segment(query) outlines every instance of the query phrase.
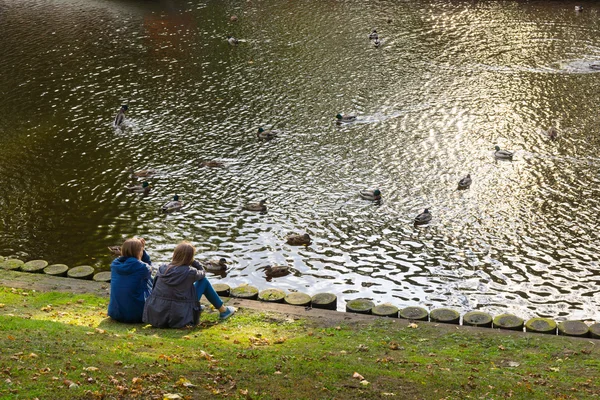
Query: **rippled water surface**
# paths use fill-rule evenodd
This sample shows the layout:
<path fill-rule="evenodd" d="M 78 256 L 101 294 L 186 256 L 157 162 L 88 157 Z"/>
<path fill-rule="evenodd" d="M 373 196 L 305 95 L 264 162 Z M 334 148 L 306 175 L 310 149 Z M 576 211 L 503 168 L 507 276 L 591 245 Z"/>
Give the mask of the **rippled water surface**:
<path fill-rule="evenodd" d="M 111 259 L 105 248 L 135 234 L 145 237 L 154 260 L 167 261 L 179 240 L 192 240 L 203 257 L 226 257 L 232 266 L 223 280 L 233 286 L 247 281 L 262 288 L 273 286 L 307 292 L 332 291 L 345 300 L 364 297 L 397 305 L 448 306 L 464 311 L 513 312 L 525 317 L 600 318 L 598 239 L 600 184 L 599 128 L 600 76 L 592 66 L 600 61 L 600 5 L 584 2 L 585 12 L 576 13 L 571 2 L 375 1 L 252 1 L 0 0 L 0 255 L 108 269 Z M 127 192 L 129 168 L 158 170 L 148 197 Z M 272 264 L 290 265 L 295 273 L 266 283 L 262 268 Z M 290 232 L 308 232 L 314 240 L 307 248 L 287 246 L 284 237 Z M 385 201 L 377 206 L 358 197 L 359 190 L 380 187 Z M 282 130 L 278 139 L 259 143 L 254 135 L 259 125 Z M 185 203 L 182 211 L 164 215 L 158 209 L 176 193 Z M 116 130 L 110 125 L 121 103 L 130 105 L 125 128 Z M 243 203 L 268 198 L 267 214 L 241 211 Z M 495 144 L 516 152 L 513 162 L 495 161 L 492 150 Z M 412 219 L 427 206 L 433 214 L 431 225 L 413 228 Z M 357 113 L 358 122 L 339 126 L 333 123 L 338 112 Z M 456 191 L 457 181 L 469 172 L 474 179 L 470 190 Z M 539 131 L 554 125 L 560 130 L 559 140 L 551 142 Z M 375 26 L 384 42 L 376 49 L 367 36 Z M 200 160 L 223 160 L 224 169 L 200 167 Z M 235 48 L 225 41 L 229 33 L 242 41 Z"/>

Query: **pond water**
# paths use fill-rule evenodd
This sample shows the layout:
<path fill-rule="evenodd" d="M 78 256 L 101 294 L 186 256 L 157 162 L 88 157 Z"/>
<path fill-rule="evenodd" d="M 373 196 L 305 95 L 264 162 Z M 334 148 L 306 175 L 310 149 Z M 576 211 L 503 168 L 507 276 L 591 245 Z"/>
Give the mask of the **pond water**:
<path fill-rule="evenodd" d="M 600 6 L 594 3 L 485 1 L 249 1 L 0 0 L 0 255 L 108 269 L 111 259 L 106 248 L 136 234 L 145 238 L 154 261 L 167 261 L 179 240 L 191 240 L 203 258 L 225 257 L 231 265 L 227 277 L 213 276 L 233 286 L 243 283 L 308 292 L 334 291 L 343 300 L 364 297 L 401 306 L 452 307 L 461 311 L 513 312 L 521 316 L 600 319 L 598 236 L 600 185 L 599 126 L 600 76 L 593 65 L 600 62 Z M 158 170 L 149 197 L 128 192 L 129 168 Z M 271 264 L 290 265 L 295 273 L 266 283 L 263 268 Z M 307 248 L 284 244 L 288 232 L 308 232 L 314 240 Z M 381 188 L 384 201 L 378 206 L 358 197 L 360 189 Z M 176 193 L 185 204 L 180 212 L 162 214 L 159 208 Z M 254 135 L 259 126 L 281 129 L 280 137 L 261 143 Z M 267 214 L 241 211 L 243 203 L 268 199 Z M 124 128 L 113 130 L 112 121 L 121 104 L 130 105 Z M 430 225 L 415 228 L 411 222 L 426 207 L 434 214 Z M 514 161 L 496 161 L 493 146 L 515 151 Z M 357 113 L 358 122 L 337 126 L 336 113 Z M 457 191 L 457 181 L 469 172 L 474 180 L 469 190 Z M 553 142 L 539 132 L 552 126 L 559 128 L 559 139 Z M 377 27 L 383 45 L 375 49 L 367 34 Z M 225 168 L 200 167 L 201 160 L 223 160 Z M 228 45 L 228 34 L 241 39 L 239 46 Z M 584 12 L 574 12 L 574 4 L 583 4 Z"/>

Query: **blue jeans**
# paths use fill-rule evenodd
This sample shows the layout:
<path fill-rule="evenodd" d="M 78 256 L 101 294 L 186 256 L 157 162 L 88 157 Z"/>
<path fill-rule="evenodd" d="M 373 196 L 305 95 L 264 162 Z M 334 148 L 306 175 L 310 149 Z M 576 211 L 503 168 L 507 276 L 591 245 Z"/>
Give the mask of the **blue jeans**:
<path fill-rule="evenodd" d="M 218 310 L 223 304 L 223 302 L 215 291 L 207 278 L 202 279 L 194 283 L 197 292 L 197 296 L 198 302 L 203 294 L 211 304 Z"/>

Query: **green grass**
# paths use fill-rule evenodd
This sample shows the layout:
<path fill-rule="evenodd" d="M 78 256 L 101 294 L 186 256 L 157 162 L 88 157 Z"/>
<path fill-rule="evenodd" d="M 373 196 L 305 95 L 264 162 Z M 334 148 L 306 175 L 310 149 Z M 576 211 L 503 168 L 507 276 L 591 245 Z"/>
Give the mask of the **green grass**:
<path fill-rule="evenodd" d="M 498 399 L 502 398 L 531 399 L 583 399 L 600 397 L 598 374 L 600 364 L 599 341 L 572 339 L 533 334 L 521 335 L 496 334 L 492 331 L 442 329 L 431 324 L 407 326 L 383 319 L 325 327 L 310 320 L 295 320 L 285 315 L 242 309 L 228 321 L 219 324 L 216 313 L 204 313 L 199 327 L 182 330 L 159 330 L 147 326 L 115 323 L 106 317 L 107 299 L 93 296 L 35 292 L 0 287 L 0 399 L 107 399 L 118 398 L 163 399 L 168 394 L 190 399 L 225 397 L 237 399 L 373 399 L 386 398 L 409 399 Z M 363 381 L 352 377 L 355 372 L 364 377 Z"/>

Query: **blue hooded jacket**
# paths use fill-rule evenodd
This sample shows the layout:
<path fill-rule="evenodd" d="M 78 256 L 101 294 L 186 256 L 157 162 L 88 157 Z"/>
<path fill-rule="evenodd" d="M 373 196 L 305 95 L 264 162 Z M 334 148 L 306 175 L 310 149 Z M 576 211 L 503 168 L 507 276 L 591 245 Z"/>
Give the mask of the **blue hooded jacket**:
<path fill-rule="evenodd" d="M 111 265 L 111 282 L 110 299 L 108 309 L 108 316 L 119 322 L 132 323 L 142 322 L 142 315 L 145 302 L 152 290 L 153 282 L 151 276 L 152 269 L 150 257 L 144 249 L 142 260 L 141 261 L 134 257 L 119 257 L 114 260 Z"/>

